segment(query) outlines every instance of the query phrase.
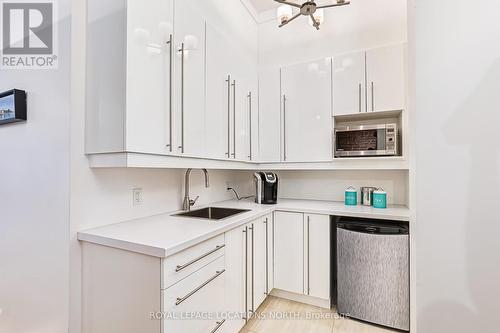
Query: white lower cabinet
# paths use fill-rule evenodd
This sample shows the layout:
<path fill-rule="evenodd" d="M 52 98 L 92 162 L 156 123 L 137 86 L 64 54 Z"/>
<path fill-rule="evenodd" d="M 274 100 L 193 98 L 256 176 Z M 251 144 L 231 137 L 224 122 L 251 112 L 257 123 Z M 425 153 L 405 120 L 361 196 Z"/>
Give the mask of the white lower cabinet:
<path fill-rule="evenodd" d="M 328 307 L 330 302 L 330 217 L 326 215 L 307 214 L 294 212 L 275 212 L 274 219 L 274 288 L 286 292 L 313 297 L 319 301 L 314 304 Z"/>
<path fill-rule="evenodd" d="M 245 294 L 246 287 L 245 278 L 246 266 L 245 268 L 246 258 L 246 247 L 248 226 L 242 226 L 225 233 L 225 241 L 227 254 L 225 258 L 226 262 L 226 274 L 225 297 L 225 311 L 233 317 L 226 323 L 224 332 L 238 332 L 245 324 L 245 303 L 246 299 Z"/>
<path fill-rule="evenodd" d="M 258 219 L 241 227 L 232 230 L 225 233 L 226 251 L 226 265 L 225 308 L 230 317 L 225 325 L 224 332 L 232 333 L 237 332 L 242 328 L 250 317 L 258 308 L 266 298 L 269 292 L 271 284 L 268 277 L 273 274 L 271 273 L 272 266 L 270 256 L 272 244 L 272 216 L 269 215 Z"/>
<path fill-rule="evenodd" d="M 82 253 L 82 284 L 83 288 L 82 307 L 82 332 L 87 333 L 183 333 L 238 332 L 224 328 L 229 322 L 224 315 L 225 303 L 226 282 L 232 282 L 232 278 L 227 277 L 226 267 L 224 235 L 219 235 L 166 258 L 160 258 L 84 242 Z"/>
<path fill-rule="evenodd" d="M 274 212 L 274 219 L 272 214 L 264 216 L 165 258 L 160 258 L 84 242 L 82 251 L 83 305 L 83 333 L 133 333 L 138 332 L 163 333 L 237 333 L 270 294 L 278 290 L 301 296 L 297 300 L 329 308 L 330 294 L 330 216 L 289 212 Z"/>
<path fill-rule="evenodd" d="M 163 311 L 167 313 L 167 318 L 164 319 L 163 326 L 163 332 L 174 332 L 205 333 L 212 332 L 216 327 L 220 327 L 220 332 L 226 321 L 220 315 L 224 309 L 225 275 L 225 261 L 224 256 L 204 267 L 168 289 L 162 291 Z"/>
<path fill-rule="evenodd" d="M 331 299 L 330 292 L 330 216 L 325 215 L 305 214 L 305 235 L 306 249 L 305 253 L 306 267 L 306 294 L 315 297 L 327 300 Z"/>
<path fill-rule="evenodd" d="M 304 226 L 302 213 L 282 212 L 275 212 L 274 219 L 274 287 L 283 290 L 300 294 L 304 293 L 304 277 L 302 273 L 304 270 L 303 250 L 304 246 Z"/>
<path fill-rule="evenodd" d="M 260 306 L 267 296 L 268 290 L 268 262 L 269 258 L 268 254 L 270 234 L 269 233 L 268 224 L 271 223 L 271 218 L 266 217 L 252 223 L 252 232 L 251 234 L 253 238 L 251 243 L 252 249 L 252 262 L 253 272 L 252 277 L 253 281 L 252 290 L 252 301 L 251 308 L 253 312 Z"/>

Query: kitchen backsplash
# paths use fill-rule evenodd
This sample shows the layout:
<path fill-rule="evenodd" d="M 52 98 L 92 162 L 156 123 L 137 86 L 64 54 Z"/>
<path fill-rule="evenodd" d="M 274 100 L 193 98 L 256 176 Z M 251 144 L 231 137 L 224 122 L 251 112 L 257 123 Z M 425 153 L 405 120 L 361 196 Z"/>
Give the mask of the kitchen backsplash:
<path fill-rule="evenodd" d="M 381 171 L 285 171 L 277 172 L 280 179 L 279 198 L 298 199 L 325 200 L 344 201 L 344 190 L 350 186 L 354 186 L 359 191 L 360 187 L 367 186 L 382 187 L 388 194 L 388 204 L 397 204 L 408 205 L 408 172 L 399 170 L 385 170 Z"/>

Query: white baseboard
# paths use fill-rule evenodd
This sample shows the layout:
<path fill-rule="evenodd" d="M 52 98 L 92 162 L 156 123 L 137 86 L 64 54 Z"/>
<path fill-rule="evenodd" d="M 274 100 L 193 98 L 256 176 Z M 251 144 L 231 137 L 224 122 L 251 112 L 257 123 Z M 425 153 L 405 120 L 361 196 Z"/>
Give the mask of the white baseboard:
<path fill-rule="evenodd" d="M 299 294 L 278 289 L 273 289 L 269 295 L 290 300 L 311 305 L 316 306 L 323 308 L 330 309 L 331 307 L 331 299 L 324 299 L 311 296 L 307 295 Z"/>

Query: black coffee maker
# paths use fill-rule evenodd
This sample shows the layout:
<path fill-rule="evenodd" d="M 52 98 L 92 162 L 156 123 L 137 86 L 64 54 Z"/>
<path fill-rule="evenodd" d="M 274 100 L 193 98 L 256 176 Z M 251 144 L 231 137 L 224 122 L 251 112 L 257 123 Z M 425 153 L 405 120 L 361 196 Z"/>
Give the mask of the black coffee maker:
<path fill-rule="evenodd" d="M 277 204 L 278 188 L 278 178 L 276 174 L 272 172 L 255 172 L 254 175 L 256 183 L 256 195 L 255 202 L 259 204 Z"/>

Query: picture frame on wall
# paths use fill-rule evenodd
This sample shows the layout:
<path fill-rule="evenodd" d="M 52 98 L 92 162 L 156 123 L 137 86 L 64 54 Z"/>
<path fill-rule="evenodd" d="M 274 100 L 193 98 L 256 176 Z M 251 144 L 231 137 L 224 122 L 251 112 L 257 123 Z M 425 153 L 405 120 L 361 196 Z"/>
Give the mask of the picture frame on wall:
<path fill-rule="evenodd" d="M 26 92 L 22 90 L 14 89 L 8 91 L 0 93 L 0 125 L 18 122 L 27 120 L 27 109 Z"/>

